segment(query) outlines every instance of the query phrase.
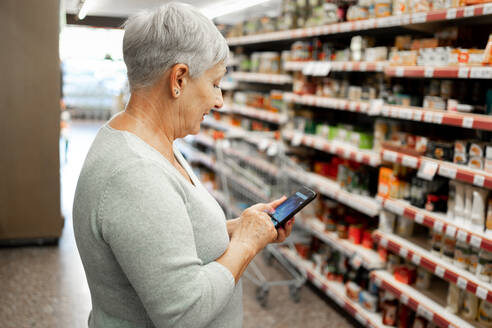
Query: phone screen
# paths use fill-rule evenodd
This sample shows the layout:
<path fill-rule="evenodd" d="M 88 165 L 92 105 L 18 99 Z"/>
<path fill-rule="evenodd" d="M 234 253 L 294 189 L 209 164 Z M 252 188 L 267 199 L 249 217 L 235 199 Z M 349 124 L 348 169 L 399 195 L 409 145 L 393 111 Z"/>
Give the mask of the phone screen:
<path fill-rule="evenodd" d="M 275 212 L 271 216 L 276 227 L 282 224 L 315 198 L 315 192 L 307 188 L 304 188 L 292 195 L 275 209 Z"/>

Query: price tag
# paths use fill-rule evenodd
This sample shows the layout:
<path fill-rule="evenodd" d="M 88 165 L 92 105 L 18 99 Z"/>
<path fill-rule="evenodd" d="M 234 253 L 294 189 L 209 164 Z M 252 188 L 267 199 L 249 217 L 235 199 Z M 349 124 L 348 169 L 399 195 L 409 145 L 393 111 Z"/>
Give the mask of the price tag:
<path fill-rule="evenodd" d="M 424 122 L 432 123 L 433 121 L 433 113 L 430 111 L 426 111 L 424 114 Z"/>
<path fill-rule="evenodd" d="M 444 224 L 440 221 L 435 221 L 433 227 L 434 231 L 438 232 L 436 233 L 441 233 L 443 232 Z"/>
<path fill-rule="evenodd" d="M 413 114 L 411 109 L 404 109 L 406 108 L 402 109 L 401 110 L 403 117 L 401 118 L 408 120 L 412 120 Z"/>
<path fill-rule="evenodd" d="M 483 5 L 483 15 L 492 14 L 492 3 L 487 3 Z"/>
<path fill-rule="evenodd" d="M 430 67 L 426 66 L 424 70 L 424 76 L 428 78 L 434 77 L 433 76 L 434 72 L 434 68 L 432 67 Z"/>
<path fill-rule="evenodd" d="M 415 215 L 415 219 L 414 219 L 416 223 L 423 224 L 424 222 L 424 215 L 421 213 L 416 213 Z"/>
<path fill-rule="evenodd" d="M 443 116 L 443 114 L 439 113 L 438 114 L 437 112 L 433 114 L 433 118 L 432 122 L 436 124 L 442 124 Z"/>
<path fill-rule="evenodd" d="M 411 20 L 413 24 L 422 23 L 424 23 L 426 21 L 427 15 L 426 13 L 413 13 L 412 16 Z"/>
<path fill-rule="evenodd" d="M 482 78 L 482 68 L 480 67 L 472 67 L 470 70 L 470 78 Z"/>
<path fill-rule="evenodd" d="M 423 306 L 424 305 L 419 304 L 418 308 L 417 309 L 417 314 L 418 314 L 423 317 L 430 321 L 434 320 L 433 319 L 433 312 L 432 312 Z"/>
<path fill-rule="evenodd" d="M 406 258 L 408 254 L 408 250 L 405 248 L 400 248 L 399 253 L 402 258 Z"/>
<path fill-rule="evenodd" d="M 360 63 L 359 68 L 360 71 L 363 72 L 367 71 L 367 63 L 363 62 L 364 63 Z"/>
<path fill-rule="evenodd" d="M 438 277 L 443 278 L 444 276 L 445 271 L 442 267 L 437 265 L 435 268 L 435 273 Z"/>
<path fill-rule="evenodd" d="M 475 174 L 473 180 L 473 184 L 480 187 L 483 187 L 485 181 L 485 177 L 481 175 Z"/>
<path fill-rule="evenodd" d="M 303 134 L 298 132 L 296 133 L 295 133 L 292 139 L 291 144 L 296 147 L 300 145 L 302 141 L 303 137 Z"/>
<path fill-rule="evenodd" d="M 410 24 L 411 20 L 411 16 L 408 14 L 404 15 L 402 15 L 401 19 L 401 23 L 402 25 L 406 25 Z"/>
<path fill-rule="evenodd" d="M 275 143 L 270 143 L 272 144 L 268 147 L 267 154 L 269 156 L 275 156 L 278 152 L 278 148 L 277 143 L 273 142 Z"/>
<path fill-rule="evenodd" d="M 479 237 L 475 235 L 471 235 L 470 244 L 474 247 L 479 248 L 481 247 L 482 239 Z"/>
<path fill-rule="evenodd" d="M 399 206 L 397 203 L 388 200 L 385 204 L 385 208 L 391 212 L 397 214 L 401 216 L 404 214 L 404 208 L 403 206 Z"/>
<path fill-rule="evenodd" d="M 395 75 L 398 77 L 403 77 L 404 75 L 404 67 L 396 67 L 395 71 Z"/>
<path fill-rule="evenodd" d="M 349 104 L 349 110 L 353 112 L 356 111 L 357 103 L 352 101 Z"/>
<path fill-rule="evenodd" d="M 353 64 L 351 63 L 347 63 L 345 69 L 347 71 L 352 71 L 353 69 Z"/>
<path fill-rule="evenodd" d="M 381 113 L 381 109 L 383 106 L 383 100 L 381 99 L 374 99 L 376 100 L 371 100 L 370 105 L 370 109 L 369 114 L 372 115 L 379 115 L 380 111 Z"/>
<path fill-rule="evenodd" d="M 454 226 L 448 225 L 446 227 L 446 235 L 447 235 L 454 238 L 456 234 L 456 228 Z"/>
<path fill-rule="evenodd" d="M 390 116 L 390 107 L 386 106 L 383 106 L 381 110 L 381 112 L 383 116 L 388 116 L 386 117 Z"/>
<path fill-rule="evenodd" d="M 457 172 L 456 168 L 450 167 L 445 165 L 441 165 L 439 168 L 439 175 L 452 179 L 455 179 L 456 177 Z"/>
<path fill-rule="evenodd" d="M 454 19 L 456 18 L 457 10 L 456 8 L 450 8 L 452 9 L 448 9 L 446 13 L 446 19 Z"/>
<path fill-rule="evenodd" d="M 418 164 L 418 160 L 416 157 L 404 155 L 402 159 L 402 162 L 403 166 L 414 168 L 417 168 Z"/>
<path fill-rule="evenodd" d="M 469 68 L 465 67 L 461 67 L 463 68 L 459 68 L 458 73 L 458 78 L 468 78 L 469 70 Z"/>
<path fill-rule="evenodd" d="M 412 256 L 412 262 L 416 264 L 418 266 L 419 266 L 421 261 L 421 257 L 418 255 L 414 253 Z"/>
<path fill-rule="evenodd" d="M 339 297 L 340 296 L 334 294 L 333 297 L 334 295 L 333 299 L 338 305 L 343 307 L 345 303 L 344 303 L 343 299 Z"/>
<path fill-rule="evenodd" d="M 465 117 L 462 122 L 462 126 L 466 128 L 471 128 L 473 127 L 473 123 L 474 121 L 472 117 Z"/>
<path fill-rule="evenodd" d="M 472 6 L 467 6 L 466 8 L 465 6 L 464 12 L 464 16 L 466 17 L 470 17 L 474 15 L 474 9 L 476 9 Z"/>
<path fill-rule="evenodd" d="M 321 63 L 320 72 L 321 76 L 326 76 L 330 73 L 331 67 L 331 63 L 329 62 L 323 62 Z"/>
<path fill-rule="evenodd" d="M 380 243 L 381 247 L 386 248 L 387 248 L 388 244 L 388 240 L 385 238 L 381 238 Z"/>
<path fill-rule="evenodd" d="M 404 294 L 401 294 L 400 297 L 400 302 L 405 305 L 407 305 L 409 300 L 408 296 Z"/>
<path fill-rule="evenodd" d="M 438 168 L 438 164 L 434 162 L 426 160 L 423 160 L 417 174 L 418 177 L 424 179 L 431 181 L 434 177 L 436 173 Z"/>
<path fill-rule="evenodd" d="M 314 148 L 321 150 L 325 149 L 324 148 L 325 143 L 324 141 L 319 139 L 315 139 L 314 144 Z"/>
<path fill-rule="evenodd" d="M 464 242 L 468 241 L 467 240 L 468 235 L 465 231 L 461 230 L 458 230 L 457 237 L 458 240 Z"/>
<path fill-rule="evenodd" d="M 482 298 L 480 299 L 486 300 L 487 298 L 488 291 L 485 288 L 478 286 L 476 290 L 476 293 L 477 297 Z"/>
<path fill-rule="evenodd" d="M 392 151 L 384 150 L 383 153 L 383 160 L 394 163 L 398 162 L 397 161 L 397 153 Z"/>
<path fill-rule="evenodd" d="M 413 120 L 416 121 L 421 121 L 422 119 L 422 111 L 419 110 L 415 110 L 413 113 Z"/>
<path fill-rule="evenodd" d="M 315 68 L 315 66 L 313 62 L 307 62 L 303 68 L 302 73 L 305 75 L 312 75 Z"/>
<path fill-rule="evenodd" d="M 458 276 L 457 282 L 457 286 L 462 289 L 466 290 L 467 286 L 467 280 L 463 279 L 465 278 L 459 277 Z"/>

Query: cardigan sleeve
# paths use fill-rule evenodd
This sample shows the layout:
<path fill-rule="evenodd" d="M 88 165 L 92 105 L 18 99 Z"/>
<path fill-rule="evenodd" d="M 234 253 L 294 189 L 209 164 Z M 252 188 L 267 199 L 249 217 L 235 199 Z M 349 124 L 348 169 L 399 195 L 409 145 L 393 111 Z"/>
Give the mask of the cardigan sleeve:
<path fill-rule="evenodd" d="M 156 164 L 137 162 L 122 169 L 112 175 L 108 182 L 99 206 L 98 215 L 103 238 L 110 247 L 116 259 L 144 306 L 155 327 L 204 327 L 218 315 L 228 302 L 233 294 L 235 285 L 232 273 L 222 265 L 215 261 L 207 264 L 202 263 L 197 254 L 192 226 L 187 211 L 186 196 L 176 181 L 166 173 L 165 169 Z"/>

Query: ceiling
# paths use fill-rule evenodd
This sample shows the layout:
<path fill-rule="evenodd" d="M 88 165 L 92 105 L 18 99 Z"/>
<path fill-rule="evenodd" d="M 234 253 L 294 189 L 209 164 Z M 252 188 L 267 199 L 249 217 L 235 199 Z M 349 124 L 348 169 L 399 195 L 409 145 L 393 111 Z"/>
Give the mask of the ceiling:
<path fill-rule="evenodd" d="M 143 9 L 151 9 L 171 1 L 167 0 L 90 0 L 87 16 L 121 17 L 125 18 Z M 265 15 L 274 16 L 278 15 L 281 0 L 270 0 L 270 1 L 247 9 L 214 19 L 217 23 L 234 24 L 245 20 L 252 17 L 256 17 Z M 225 0 L 185 0 L 180 2 L 190 4 L 200 9 L 213 4 L 221 2 Z M 63 0 L 65 8 L 67 14 L 78 14 L 78 8 L 79 0 Z"/>

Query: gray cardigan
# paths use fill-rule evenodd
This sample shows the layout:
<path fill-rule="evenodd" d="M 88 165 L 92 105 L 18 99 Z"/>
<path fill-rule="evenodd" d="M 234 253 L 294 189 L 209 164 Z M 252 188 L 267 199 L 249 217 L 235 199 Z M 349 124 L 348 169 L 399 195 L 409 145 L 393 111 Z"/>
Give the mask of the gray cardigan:
<path fill-rule="evenodd" d="M 77 245 L 85 271 L 91 294 L 92 310 L 89 319 L 89 327 L 105 328 L 164 327 L 222 327 L 233 328 L 242 326 L 242 294 L 241 283 L 235 284 L 231 272 L 215 260 L 223 254 L 229 243 L 224 213 L 218 204 L 198 180 L 180 153 L 175 150 L 175 156 L 191 177 L 194 186 L 182 176 L 175 167 L 156 150 L 133 134 L 113 129 L 107 123 L 100 130 L 87 156 L 77 184 L 73 212 L 74 229 Z"/>

